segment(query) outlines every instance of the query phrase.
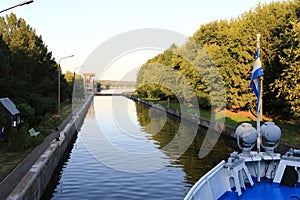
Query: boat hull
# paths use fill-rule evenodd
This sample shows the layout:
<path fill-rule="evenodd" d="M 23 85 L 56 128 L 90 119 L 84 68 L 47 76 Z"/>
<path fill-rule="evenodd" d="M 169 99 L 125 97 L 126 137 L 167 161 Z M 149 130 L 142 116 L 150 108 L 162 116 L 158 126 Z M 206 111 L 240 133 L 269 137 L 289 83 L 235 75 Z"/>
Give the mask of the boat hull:
<path fill-rule="evenodd" d="M 299 177 L 300 173 L 300 158 L 296 158 L 278 154 L 274 154 L 272 155 L 263 153 L 251 152 L 251 156 L 246 157 L 240 154 L 233 161 L 229 158 L 227 164 L 224 160 L 202 177 L 190 190 L 184 199 L 185 200 L 196 200 L 237 199 L 261 199 L 265 200 L 270 199 L 288 199 L 300 197 L 300 181 Z M 289 166 L 294 173 L 293 176 L 296 177 L 296 182 L 291 183 L 292 187 L 282 185 L 286 170 Z"/>

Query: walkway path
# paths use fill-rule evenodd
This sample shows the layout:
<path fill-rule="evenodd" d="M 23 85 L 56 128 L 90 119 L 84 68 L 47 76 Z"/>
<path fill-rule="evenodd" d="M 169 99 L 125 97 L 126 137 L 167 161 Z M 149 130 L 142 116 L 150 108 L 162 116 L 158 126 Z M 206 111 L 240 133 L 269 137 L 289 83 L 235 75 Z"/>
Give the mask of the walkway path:
<path fill-rule="evenodd" d="M 44 142 L 37 146 L 12 172 L 0 183 L 0 200 L 5 200 L 8 196 L 14 189 L 33 165 L 45 151 L 49 146 L 51 142 L 52 141 L 57 138 L 58 134 L 59 134 L 59 130 L 63 130 L 67 123 L 72 119 L 73 115 L 74 114 L 70 114 L 58 127 L 58 130 L 52 132 L 49 136 L 45 138 Z"/>

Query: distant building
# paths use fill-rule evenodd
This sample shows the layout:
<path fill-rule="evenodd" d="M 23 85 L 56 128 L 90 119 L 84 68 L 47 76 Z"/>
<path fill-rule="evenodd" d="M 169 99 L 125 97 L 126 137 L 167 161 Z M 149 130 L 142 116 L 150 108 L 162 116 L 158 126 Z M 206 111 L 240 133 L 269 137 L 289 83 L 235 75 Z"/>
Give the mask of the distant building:
<path fill-rule="evenodd" d="M 16 127 L 20 122 L 20 113 L 13 102 L 8 98 L 0 98 L 0 128 L 1 130 L 4 126 L 6 128 L 4 129 L 9 129 L 12 127 Z"/>
<path fill-rule="evenodd" d="M 85 94 L 90 94 L 94 93 L 94 87 L 95 89 L 94 84 L 95 84 L 94 81 L 93 77 L 95 77 L 95 73 L 83 73 L 84 85 L 85 90 Z"/>

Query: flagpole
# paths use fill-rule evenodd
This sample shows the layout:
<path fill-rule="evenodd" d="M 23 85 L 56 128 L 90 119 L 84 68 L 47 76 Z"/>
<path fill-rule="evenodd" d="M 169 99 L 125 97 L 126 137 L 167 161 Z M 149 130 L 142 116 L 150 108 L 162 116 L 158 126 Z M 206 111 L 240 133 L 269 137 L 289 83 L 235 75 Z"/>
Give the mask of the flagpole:
<path fill-rule="evenodd" d="M 260 103 L 261 101 L 260 106 L 260 120 L 263 121 L 263 80 L 264 80 L 262 76 L 260 79 Z"/>
<path fill-rule="evenodd" d="M 258 105 L 257 112 L 257 130 L 258 134 L 257 143 L 257 151 L 259 155 L 261 151 L 260 148 L 262 140 L 262 138 L 260 130 L 260 116 L 261 106 L 261 102 L 259 98 L 258 100 L 258 102 L 257 107 Z M 260 169 L 260 161 L 258 161 L 258 171 L 257 182 L 260 182 L 260 177 L 261 179 L 260 174 L 261 170 Z M 257 35 L 257 49 L 261 48 L 260 47 L 260 36 L 262 35 L 258 34 Z M 261 87 L 257 88 L 260 90 L 261 90 Z M 260 77 L 258 77 L 258 78 L 260 82 Z"/>
<path fill-rule="evenodd" d="M 263 81 L 264 79 L 262 75 L 259 79 L 260 79 L 260 120 L 263 121 Z M 260 49 L 260 40 L 261 34 L 257 34 L 257 40 L 258 46 Z"/>
<path fill-rule="evenodd" d="M 260 118 L 261 104 L 259 99 L 259 103 L 256 105 L 260 107 L 258 108 L 257 109 L 257 130 L 258 134 L 257 145 L 257 150 L 259 154 L 260 152 L 261 141 L 260 126 Z M 257 49 L 261 48 L 260 47 L 260 34 L 257 34 Z M 257 88 L 260 90 L 261 90 L 261 87 Z M 259 77 L 258 77 L 259 79 L 261 78 Z"/>

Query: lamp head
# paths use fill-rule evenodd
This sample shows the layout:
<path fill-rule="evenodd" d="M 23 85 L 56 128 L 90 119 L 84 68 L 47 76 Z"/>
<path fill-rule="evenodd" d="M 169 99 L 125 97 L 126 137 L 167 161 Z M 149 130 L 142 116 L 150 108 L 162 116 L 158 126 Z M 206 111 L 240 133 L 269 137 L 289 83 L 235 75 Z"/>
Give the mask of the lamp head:
<path fill-rule="evenodd" d="M 257 138 L 258 134 L 256 129 L 253 126 L 252 128 L 252 124 L 248 123 L 242 123 L 242 124 L 238 126 L 235 132 L 237 139 L 237 143 L 239 147 L 243 152 L 242 154 L 245 156 L 250 156 L 250 152 L 251 150 L 255 145 Z"/>
<path fill-rule="evenodd" d="M 275 149 L 279 144 L 280 139 L 281 135 L 281 131 L 279 127 L 273 122 L 266 122 L 261 126 L 262 142 L 262 146 L 264 149 L 266 153 L 271 155 L 275 153 L 274 152 Z"/>

